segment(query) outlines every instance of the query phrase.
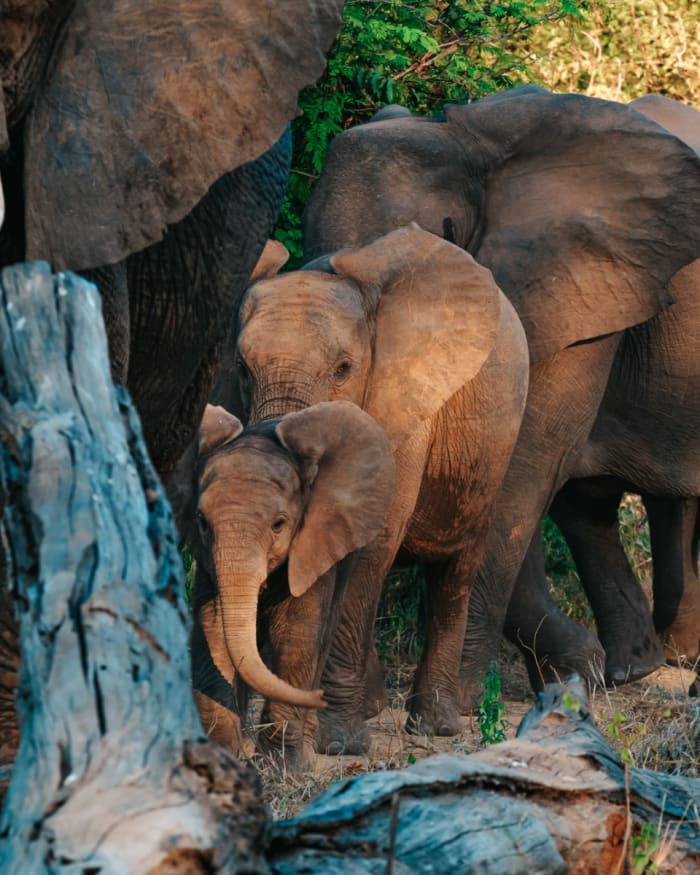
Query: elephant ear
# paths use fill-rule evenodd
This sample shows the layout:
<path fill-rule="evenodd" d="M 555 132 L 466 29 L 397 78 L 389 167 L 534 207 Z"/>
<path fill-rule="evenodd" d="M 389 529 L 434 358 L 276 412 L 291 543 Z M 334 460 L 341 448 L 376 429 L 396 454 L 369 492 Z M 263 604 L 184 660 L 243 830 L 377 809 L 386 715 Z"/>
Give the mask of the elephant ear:
<path fill-rule="evenodd" d="M 262 279 L 275 276 L 289 259 L 289 252 L 285 246 L 280 242 L 274 239 L 269 239 L 266 243 L 262 252 L 253 270 L 249 279 L 249 286 Z"/>
<path fill-rule="evenodd" d="M 487 180 L 482 240 L 472 250 L 479 261 L 492 269 L 496 281 L 515 306 L 526 332 L 533 363 L 567 346 L 643 322 L 673 302 L 667 287 L 670 276 L 700 253 L 700 161 L 687 146 L 628 106 L 578 95 L 516 89 L 466 106 L 446 108 L 453 136 L 470 145 L 470 161 Z"/>
<path fill-rule="evenodd" d="M 490 272 L 460 248 L 412 224 L 389 234 L 362 248 L 337 254 L 330 259 L 335 272 L 349 277 L 359 283 L 370 310 L 376 311 L 376 329 L 372 372 L 364 407 L 386 430 L 393 447 L 398 447 L 415 429 L 417 424 L 435 414 L 449 398 L 476 375 L 490 354 L 496 339 L 500 314 L 500 292 Z"/>
<path fill-rule="evenodd" d="M 340 0 L 289 0 L 283 4 L 275 0 L 223 0 L 213 3 L 202 0 L 77 0 L 64 24 L 49 76 L 36 96 L 26 123 L 25 158 L 26 223 L 28 259 L 50 259 L 56 268 L 82 269 L 115 262 L 161 239 L 167 225 L 180 221 L 220 176 L 264 153 L 280 136 L 287 122 L 297 114 L 297 92 L 322 74 L 325 52 L 340 26 Z"/>
<path fill-rule="evenodd" d="M 205 409 L 199 429 L 198 442 L 198 450 L 200 455 L 208 452 L 235 439 L 243 430 L 243 426 L 239 419 L 222 407 L 208 404 Z"/>
<path fill-rule="evenodd" d="M 366 545 L 378 535 L 385 521 L 394 496 L 395 470 L 392 451 L 384 431 L 369 415 L 351 402 L 333 401 L 320 403 L 283 417 L 276 428 L 280 441 L 301 464 L 302 478 L 309 494 L 302 526 L 293 540 L 288 557 L 288 579 L 291 595 L 300 596 L 324 573 L 349 553 Z"/>
<path fill-rule="evenodd" d="M 629 106 L 657 123 L 680 139 L 692 148 L 696 154 L 700 156 L 700 113 L 693 107 L 660 95 L 651 94 L 639 98 L 630 102 Z"/>

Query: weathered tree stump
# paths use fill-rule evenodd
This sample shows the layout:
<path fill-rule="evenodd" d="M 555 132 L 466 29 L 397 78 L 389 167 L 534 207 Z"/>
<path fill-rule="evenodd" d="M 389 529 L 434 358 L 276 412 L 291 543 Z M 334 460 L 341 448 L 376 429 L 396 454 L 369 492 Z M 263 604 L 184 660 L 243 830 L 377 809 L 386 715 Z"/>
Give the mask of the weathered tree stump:
<path fill-rule="evenodd" d="M 469 756 L 436 755 L 398 772 L 374 772 L 336 784 L 293 819 L 267 826 L 268 858 L 276 875 L 336 873 L 340 875 L 429 873 L 436 875 L 459 873 L 502 875 L 549 875 L 564 873 L 632 873 L 631 861 L 643 853 L 637 839 L 647 824 L 659 837 L 655 851 L 650 837 L 644 848 L 653 850 L 659 871 L 681 875 L 700 872 L 700 781 L 627 767 L 602 738 L 582 703 L 583 689 L 572 693 L 558 685 L 550 685 L 540 703 L 524 719 L 517 738 Z"/>
<path fill-rule="evenodd" d="M 169 508 L 146 454 L 133 407 L 111 384 L 98 295 L 91 285 L 68 274 L 53 277 L 45 264 L 8 268 L 0 274 L 0 450 L 7 544 L 11 560 L 11 593 L 17 616 L 22 657 L 18 701 L 20 746 L 0 826 L 0 871 L 5 875 L 52 873 L 91 875 L 213 875 L 220 873 L 394 873 L 623 873 L 635 854 L 653 851 L 659 872 L 692 873 L 700 871 L 700 782 L 627 767 L 602 739 L 585 709 L 582 689 L 553 687 L 523 721 L 519 738 L 468 757 L 437 756 L 403 771 L 373 773 L 335 785 L 294 820 L 263 826 L 264 814 L 254 774 L 204 738 L 191 696 L 181 569 Z M 0 683 L 14 676 L 12 614 L 0 618 Z M 637 843 L 645 828 L 658 836 L 654 847 Z"/>
<path fill-rule="evenodd" d="M 0 276 L 0 425 L 6 532 L 12 567 L 11 588 L 19 626 L 21 665 L 17 705 L 20 728 L 20 745 L 0 825 L 0 873 L 28 875 L 45 872 L 120 875 L 266 871 L 255 845 L 264 817 L 254 775 L 205 739 L 190 692 L 187 627 L 180 560 L 169 508 L 145 451 L 138 420 L 125 394 L 116 391 L 111 381 L 99 297 L 94 287 L 70 274 L 52 275 L 47 265 L 39 263 L 5 269 Z"/>

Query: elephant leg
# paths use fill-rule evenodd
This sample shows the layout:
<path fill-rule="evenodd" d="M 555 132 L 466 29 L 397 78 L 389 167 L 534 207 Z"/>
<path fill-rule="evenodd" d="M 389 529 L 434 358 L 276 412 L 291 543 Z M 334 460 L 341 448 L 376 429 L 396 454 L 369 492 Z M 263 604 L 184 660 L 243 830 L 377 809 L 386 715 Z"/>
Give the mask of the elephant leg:
<path fill-rule="evenodd" d="M 594 612 L 599 638 L 605 650 L 605 684 L 620 684 L 644 677 L 664 662 L 663 652 L 654 627 L 648 600 L 630 566 L 619 538 L 618 506 L 623 492 L 622 484 L 612 478 L 588 478 L 569 481 L 558 494 L 550 509 L 550 514 L 561 530 L 572 552 L 584 590 Z"/>
<path fill-rule="evenodd" d="M 341 612 L 328 652 L 321 678 L 321 684 L 329 707 L 319 713 L 319 725 L 315 740 L 316 748 L 320 753 L 361 755 L 368 752 L 370 747 L 370 735 L 365 723 L 368 701 L 368 670 L 374 645 L 374 626 L 381 589 L 381 582 L 388 571 L 389 563 L 381 562 L 380 551 L 373 545 L 374 549 L 369 548 L 356 555 L 352 571 L 347 578 L 347 587 L 342 597 Z"/>
<path fill-rule="evenodd" d="M 330 708 L 333 703 L 331 691 L 327 690 L 322 673 L 339 619 L 344 577 L 342 562 L 315 582 L 312 588 L 299 598 L 289 597 L 272 606 L 266 614 L 265 624 L 273 656 L 271 670 L 292 686 L 302 689 L 323 688 Z M 265 753 L 273 752 L 283 757 L 287 769 L 299 769 L 310 764 L 314 756 L 314 739 L 319 723 L 316 710 L 293 706 L 282 702 L 266 701 L 262 715 L 262 724 L 257 733 L 257 746 Z M 350 568 L 354 563 L 354 557 L 350 556 L 344 561 Z"/>
<path fill-rule="evenodd" d="M 504 631 L 509 640 L 518 646 L 524 658 L 532 688 L 538 691 L 546 683 L 562 680 L 569 675 L 577 673 L 591 685 L 599 682 L 603 672 L 604 652 L 598 640 L 584 627 L 561 612 L 552 599 L 545 573 L 541 533 L 536 531 L 517 578 L 508 609 Z"/>
<path fill-rule="evenodd" d="M 115 383 L 126 385 L 128 372 L 130 340 L 130 313 L 126 266 L 125 261 L 117 264 L 81 271 L 83 276 L 98 287 L 101 296 L 103 316 L 108 343 L 112 379 Z"/>
<path fill-rule="evenodd" d="M 380 661 L 376 648 L 373 642 L 368 656 L 366 668 L 366 691 L 364 715 L 366 720 L 379 714 L 386 705 L 388 699 L 385 681 L 385 671 Z"/>
<path fill-rule="evenodd" d="M 532 366 L 526 408 L 515 449 L 495 503 L 494 521 L 486 539 L 485 558 L 476 577 L 470 599 L 467 630 L 460 669 L 461 706 L 468 713 L 479 695 L 479 687 L 491 660 L 496 658 L 510 600 L 517 583 L 520 593 L 509 619 L 510 629 L 522 628 L 523 643 L 532 647 L 534 633 L 546 610 L 550 641 L 561 641 L 562 666 L 558 662 L 559 652 L 554 646 L 548 649 L 551 671 L 560 671 L 568 661 L 569 648 L 565 645 L 573 622 L 551 604 L 542 604 L 547 591 L 541 587 L 528 601 L 528 576 L 519 574 L 534 535 L 556 492 L 570 478 L 586 445 L 608 378 L 619 337 L 611 336 L 591 343 L 570 347 Z M 579 635 L 583 649 L 578 661 L 581 666 L 595 665 L 603 651 L 595 636 Z"/>
<path fill-rule="evenodd" d="M 698 658 L 700 647 L 700 580 L 698 576 L 698 539 L 700 535 L 700 520 L 698 512 L 698 498 L 684 499 L 658 498 L 644 494 L 643 498 L 649 520 L 654 573 L 653 578 L 654 609 L 653 614 L 655 627 L 663 643 L 666 659 L 671 662 L 686 662 L 691 665 Z"/>
<path fill-rule="evenodd" d="M 425 570 L 427 587 L 426 646 L 417 671 L 408 705 L 409 716 L 407 725 L 408 731 L 446 736 L 458 734 L 461 727 L 458 700 L 458 684 L 460 660 L 466 627 L 470 585 L 475 572 L 473 550 L 466 550 L 453 559 L 438 563 L 427 563 Z"/>

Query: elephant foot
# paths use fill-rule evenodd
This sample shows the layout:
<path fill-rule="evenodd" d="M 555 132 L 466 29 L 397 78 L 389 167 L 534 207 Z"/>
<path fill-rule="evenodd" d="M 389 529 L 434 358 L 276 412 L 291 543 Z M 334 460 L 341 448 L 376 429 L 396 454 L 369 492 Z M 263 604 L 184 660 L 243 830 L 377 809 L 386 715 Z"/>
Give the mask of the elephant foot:
<path fill-rule="evenodd" d="M 431 695 L 423 694 L 415 694 L 409 702 L 409 712 L 406 724 L 406 731 L 411 734 L 442 736 L 453 736 L 459 734 L 463 727 L 457 704 L 454 698 L 444 695 L 438 695 L 439 691 L 433 691 Z"/>
<path fill-rule="evenodd" d="M 655 670 L 664 663 L 664 654 L 662 646 L 656 634 L 652 631 L 643 635 L 641 639 L 633 643 L 619 639 L 613 642 L 604 642 L 605 655 L 605 666 L 604 681 L 606 686 L 617 686 L 641 679 Z"/>
<path fill-rule="evenodd" d="M 604 680 L 606 660 L 603 647 L 597 638 L 585 628 L 558 611 L 555 616 L 545 615 L 530 637 L 521 628 L 515 635 L 511 629 L 507 629 L 508 636 L 518 647 L 524 659 L 532 689 L 536 692 L 540 691 L 546 683 L 559 682 L 573 674 L 578 674 L 590 689 L 600 685 Z"/>
<path fill-rule="evenodd" d="M 236 754 L 241 754 L 243 747 L 240 717 L 200 691 L 194 690 L 194 698 L 204 730 L 210 739 Z"/>
<path fill-rule="evenodd" d="M 659 633 L 664 651 L 665 662 L 672 664 L 690 667 L 697 663 L 700 652 L 700 593 L 692 593 L 695 597 L 689 606 L 682 606 L 686 610 L 680 610 L 675 620 Z"/>
<path fill-rule="evenodd" d="M 315 736 L 315 748 L 318 753 L 332 755 L 357 755 L 361 756 L 369 753 L 371 746 L 371 736 L 366 724 L 356 718 L 349 719 L 345 716 L 324 713 L 319 719 L 319 727 Z"/>
<path fill-rule="evenodd" d="M 314 762 L 315 756 L 313 738 L 318 726 L 318 720 L 315 710 L 309 709 L 291 708 L 280 703 L 266 703 L 261 716 L 261 724 L 256 733 L 256 750 L 284 771 L 299 774 L 310 769 Z"/>

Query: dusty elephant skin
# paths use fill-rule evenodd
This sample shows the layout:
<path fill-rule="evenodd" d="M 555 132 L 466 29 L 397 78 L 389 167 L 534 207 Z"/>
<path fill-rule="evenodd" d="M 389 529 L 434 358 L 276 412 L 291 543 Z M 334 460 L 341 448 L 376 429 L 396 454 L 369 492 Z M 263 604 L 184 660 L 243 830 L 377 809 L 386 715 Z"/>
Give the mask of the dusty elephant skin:
<path fill-rule="evenodd" d="M 457 679 L 470 586 L 491 517 L 490 509 L 516 437 L 527 388 L 528 357 L 523 332 L 514 312 L 487 272 L 458 248 L 414 226 L 390 234 L 361 249 L 333 256 L 328 271 L 301 271 L 261 280 L 248 290 L 239 310 L 238 354 L 241 391 L 250 423 L 256 423 L 327 400 L 344 399 L 358 404 L 380 424 L 392 444 L 398 483 L 386 523 L 378 538 L 336 566 L 335 588 L 343 590 L 342 611 L 351 620 L 338 623 L 320 683 L 329 707 L 319 713 L 318 748 L 335 752 L 365 750 L 369 739 L 363 722 L 369 704 L 366 695 L 368 657 L 373 651 L 373 625 L 382 582 L 398 551 L 427 562 L 430 622 L 427 643 L 408 704 L 411 727 L 443 734 L 454 734 L 459 724 Z M 328 623 L 323 587 L 315 585 L 302 595 L 290 576 L 291 597 L 270 608 L 269 629 L 273 662 L 284 672 L 295 662 L 300 640 L 313 636 L 313 625 L 303 618 L 310 615 Z M 268 710 L 271 723 L 285 727 L 285 744 L 301 735 L 298 716 L 283 704 L 271 702 Z M 303 645 L 313 652 L 319 646 L 312 640 Z"/>
<path fill-rule="evenodd" d="M 700 654 L 700 585 L 697 562 L 698 536 L 698 500 L 664 494 L 668 481 L 658 463 L 663 459 L 686 472 L 697 463 L 694 411 L 700 410 L 700 336 L 697 331 L 700 260 L 696 260 L 673 277 L 671 289 L 676 304 L 649 324 L 629 332 L 613 364 L 612 377 L 591 436 L 592 443 L 609 445 L 614 434 L 616 461 L 612 468 L 616 476 L 571 481 L 553 504 L 551 513 L 573 549 L 581 579 L 594 608 L 599 634 L 606 648 L 606 679 L 617 683 L 640 676 L 654 667 L 648 657 L 655 654 L 630 637 L 629 629 L 640 629 L 640 639 L 654 637 L 649 625 L 647 601 L 626 559 L 617 533 L 617 507 L 623 490 L 634 490 L 639 475 L 626 462 L 627 449 L 651 421 L 655 424 L 654 443 L 648 447 L 643 463 L 649 470 L 643 481 L 655 488 L 643 496 L 649 519 L 654 570 L 654 628 L 660 637 L 667 660 L 693 663 Z M 648 95 L 629 104 L 674 134 L 700 154 L 700 113 L 690 107 L 658 95 Z"/>
<path fill-rule="evenodd" d="M 196 432 L 213 380 L 219 350 L 241 294 L 277 216 L 286 185 L 291 148 L 286 124 L 295 116 L 298 91 L 322 74 L 325 52 L 340 26 L 340 0 L 256 3 L 253 15 L 245 3 L 169 2 L 109 0 L 40 3 L 0 0 L 0 173 L 6 201 L 5 221 L 0 230 L 0 268 L 26 259 L 50 260 L 56 269 L 77 269 L 99 284 L 114 380 L 127 384 L 141 417 L 149 448 L 159 474 L 165 479 Z M 17 687 L 12 623 L 3 618 L 1 722 L 15 724 L 13 712 L 5 713 Z M 9 743 L 0 750 L 0 762 L 12 761 Z"/>
<path fill-rule="evenodd" d="M 273 226 L 285 190 L 291 147 L 284 126 L 295 115 L 298 90 L 314 81 L 323 70 L 324 54 L 340 24 L 340 1 L 257 4 L 253 16 L 243 3 L 171 2 L 78 2 L 2 3 L 0 135 L 1 173 L 7 196 L 7 218 L 0 237 L 0 266 L 23 260 L 46 259 L 58 269 L 80 270 L 100 281 L 114 376 L 127 384 L 136 401 L 156 467 L 166 478 L 196 431 L 214 376 L 218 343 L 223 339 L 240 295 Z"/>
<path fill-rule="evenodd" d="M 652 348 L 670 335 L 670 323 L 679 318 L 681 346 L 676 364 L 689 366 L 695 345 L 692 301 L 685 300 L 647 328 L 642 324 L 668 307 L 677 293 L 668 287 L 672 277 L 700 254 L 700 160 L 690 148 L 642 114 L 621 104 L 527 87 L 491 96 L 468 106 L 447 106 L 444 119 L 397 118 L 356 127 L 336 137 L 304 218 L 305 245 L 308 258 L 363 243 L 401 223 L 413 221 L 463 247 L 489 268 L 523 321 L 530 349 L 531 367 L 528 401 L 518 442 L 499 497 L 483 563 L 470 603 L 470 625 L 463 662 L 463 684 L 476 686 L 495 650 L 508 599 L 540 518 L 561 486 L 572 477 L 617 476 L 644 493 L 680 497 L 699 494 L 697 430 L 675 387 L 649 371 L 666 352 Z M 578 671 L 591 678 L 595 653 L 577 628 L 556 610 L 547 592 L 519 586 L 507 630 L 523 647 L 534 683 L 541 684 L 541 675 Z M 617 389 L 607 380 L 612 368 L 621 388 L 637 396 L 646 418 L 630 420 L 623 434 L 607 435 L 597 414 L 601 401 Z M 618 659 L 642 666 L 661 657 L 652 626 L 647 616 L 648 653 L 626 632 L 628 645 Z M 633 382 L 630 353 L 643 357 L 646 381 Z M 635 397 L 626 396 L 627 409 L 636 405 Z M 649 404 L 663 397 L 663 410 Z M 665 419 L 668 407 L 675 405 L 673 417 Z"/>

